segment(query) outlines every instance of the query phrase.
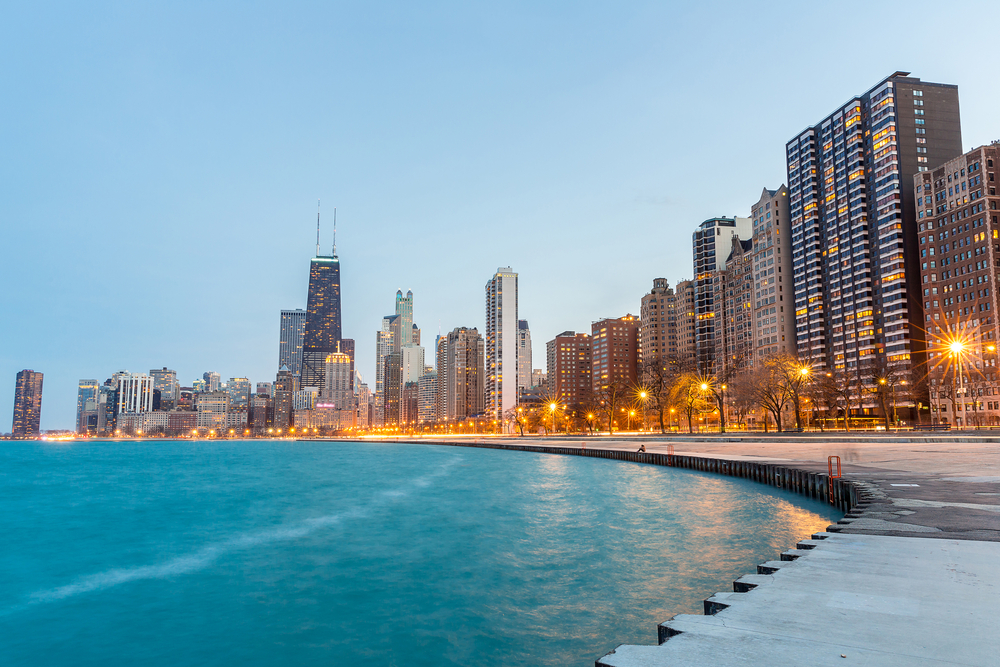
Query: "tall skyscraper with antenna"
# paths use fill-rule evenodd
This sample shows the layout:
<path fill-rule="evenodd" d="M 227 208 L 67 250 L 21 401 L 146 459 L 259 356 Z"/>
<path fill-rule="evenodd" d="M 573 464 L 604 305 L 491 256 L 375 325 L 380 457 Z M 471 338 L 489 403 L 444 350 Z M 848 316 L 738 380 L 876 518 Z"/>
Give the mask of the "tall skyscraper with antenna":
<path fill-rule="evenodd" d="M 336 249 L 336 208 L 334 218 L 334 239 L 332 255 L 322 255 L 319 236 L 320 214 L 317 210 L 317 239 L 316 256 L 310 261 L 310 277 L 308 291 L 301 377 L 301 387 L 315 387 L 322 392 L 325 384 L 325 360 L 328 355 L 339 351 L 339 344 L 342 338 L 341 319 L 341 290 L 340 265 Z"/>

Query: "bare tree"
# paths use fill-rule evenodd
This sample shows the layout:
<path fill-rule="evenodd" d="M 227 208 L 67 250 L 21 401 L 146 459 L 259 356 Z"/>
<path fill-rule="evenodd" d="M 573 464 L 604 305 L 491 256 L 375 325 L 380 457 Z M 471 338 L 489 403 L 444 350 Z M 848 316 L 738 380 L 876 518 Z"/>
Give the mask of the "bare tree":
<path fill-rule="evenodd" d="M 776 356 L 764 360 L 753 369 L 753 393 L 757 403 L 773 416 L 778 432 L 782 431 L 781 413 L 791 398 L 791 389 L 785 378 L 785 371 L 782 360 Z"/>
<path fill-rule="evenodd" d="M 684 373 L 677 378 L 672 389 L 673 400 L 680 408 L 687 418 L 689 429 L 689 433 L 693 433 L 693 414 L 704 412 L 708 404 L 704 397 L 704 393 L 701 388 L 702 380 L 698 375 L 691 373 Z"/>
<path fill-rule="evenodd" d="M 729 403 L 735 413 L 738 426 L 746 426 L 746 420 L 748 416 L 757 406 L 753 388 L 754 384 L 752 370 L 744 369 L 739 373 L 735 374 L 731 379 L 728 386 Z"/>
<path fill-rule="evenodd" d="M 634 392 L 633 389 L 627 381 L 621 378 L 610 378 L 607 385 L 605 385 L 597 391 L 597 400 L 601 410 L 607 416 L 607 424 L 609 435 L 612 434 L 617 410 L 628 401 Z"/>
<path fill-rule="evenodd" d="M 687 370 L 687 364 L 671 354 L 644 360 L 641 371 L 642 383 L 642 389 L 648 394 L 646 408 L 656 412 L 661 433 L 665 433 L 670 409 L 672 405 L 672 390 L 678 376 Z"/>

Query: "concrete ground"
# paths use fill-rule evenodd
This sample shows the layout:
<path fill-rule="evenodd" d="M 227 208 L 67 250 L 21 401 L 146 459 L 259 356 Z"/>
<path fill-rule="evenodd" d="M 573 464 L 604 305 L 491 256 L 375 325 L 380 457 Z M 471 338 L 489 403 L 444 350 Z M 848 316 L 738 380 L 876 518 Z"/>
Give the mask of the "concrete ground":
<path fill-rule="evenodd" d="M 706 600 L 706 616 L 678 615 L 660 625 L 660 646 L 621 646 L 596 662 L 598 667 L 650 667 L 686 665 L 1000 665 L 1000 437 L 981 432 L 930 434 L 910 433 L 840 434 L 709 435 L 705 434 L 631 437 L 574 436 L 483 439 L 494 447 L 502 444 L 635 451 L 643 443 L 647 451 L 673 454 L 764 462 L 826 474 L 829 455 L 841 457 L 843 476 L 866 488 L 872 502 L 855 509 L 815 540 L 808 540 L 734 583 L 734 592 L 720 592 Z M 461 444 L 459 439 L 441 439 L 442 444 Z"/>

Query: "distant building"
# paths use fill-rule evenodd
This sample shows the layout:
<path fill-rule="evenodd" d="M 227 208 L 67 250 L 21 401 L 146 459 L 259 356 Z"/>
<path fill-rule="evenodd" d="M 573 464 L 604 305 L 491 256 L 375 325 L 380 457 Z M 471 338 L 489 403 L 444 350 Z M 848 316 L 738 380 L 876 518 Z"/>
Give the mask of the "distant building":
<path fill-rule="evenodd" d="M 639 385 L 639 345 L 638 341 L 639 319 L 630 314 L 620 318 L 608 318 L 593 323 L 590 345 L 592 364 L 591 378 L 593 395 L 597 397 L 612 384 L 617 383 L 620 388 L 633 388 Z"/>
<path fill-rule="evenodd" d="M 271 425 L 272 400 L 268 394 L 264 393 L 257 393 L 251 399 L 249 418 L 252 431 L 255 436 L 261 436 L 267 433 Z"/>
<path fill-rule="evenodd" d="M 220 390 L 221 375 L 217 372 L 207 372 L 203 373 L 204 387 L 203 391 L 212 392 L 216 392 Z"/>
<path fill-rule="evenodd" d="M 279 346 L 279 354 L 278 367 L 287 366 L 294 375 L 301 377 L 306 318 L 307 314 L 302 308 L 292 310 L 281 310 L 280 315 Z"/>
<path fill-rule="evenodd" d="M 409 344 L 402 347 L 401 351 L 402 377 L 403 384 L 410 383 L 416 383 L 424 372 L 425 360 L 425 352 L 424 348 L 418 345 Z"/>
<path fill-rule="evenodd" d="M 713 298 L 715 305 L 715 338 L 714 367 L 716 376 L 722 383 L 739 371 L 751 365 L 754 353 L 754 289 L 752 241 L 740 239 L 734 235 L 731 241 L 731 250 L 724 270 L 718 273 L 718 279 L 714 284 L 715 291 Z"/>
<path fill-rule="evenodd" d="M 271 396 L 273 391 L 273 386 L 271 382 L 258 382 L 256 385 L 256 394 L 261 395 Z"/>
<path fill-rule="evenodd" d="M 16 438 L 29 438 L 38 437 L 40 430 L 40 416 L 42 400 L 43 378 L 43 373 L 25 369 L 18 373 L 16 379 L 12 435 Z"/>
<path fill-rule="evenodd" d="M 227 384 L 226 390 L 230 398 L 230 407 L 236 409 L 246 409 L 249 404 L 249 400 L 251 392 L 251 381 L 247 378 L 230 378 Z"/>
<path fill-rule="evenodd" d="M 485 386 L 485 413 L 492 419 L 502 420 L 504 412 L 516 406 L 518 393 L 519 324 L 518 317 L 518 275 L 509 267 L 501 267 L 486 285 Z"/>
<path fill-rule="evenodd" d="M 677 327 L 677 354 L 679 362 L 685 367 L 695 369 L 697 361 L 696 332 L 696 282 L 692 280 L 678 282 L 675 289 L 676 299 Z"/>
<path fill-rule="evenodd" d="M 484 405 L 484 341 L 477 329 L 461 327 L 454 329 L 443 341 L 443 354 L 439 356 L 438 381 L 438 392 L 444 403 L 445 417 L 448 421 L 458 421 L 482 414 Z"/>
<path fill-rule="evenodd" d="M 95 433 L 97 426 L 98 403 L 100 383 L 95 379 L 81 379 L 78 384 L 76 433 L 80 434 Z"/>
<path fill-rule="evenodd" d="M 293 404 L 293 411 L 308 410 L 312 410 L 318 401 L 318 389 L 314 387 L 304 389 L 300 389 L 293 392 L 292 402 Z"/>
<path fill-rule="evenodd" d="M 592 397 L 592 365 L 591 338 L 588 334 L 566 331 L 559 334 L 546 344 L 547 358 L 546 393 L 550 399 L 557 400 L 568 406 L 586 402 Z"/>
<path fill-rule="evenodd" d="M 153 395 L 153 378 L 145 374 L 123 372 L 117 375 L 117 399 L 116 414 L 129 413 L 143 413 L 152 411 Z"/>
<path fill-rule="evenodd" d="M 325 374 L 325 360 L 328 355 L 338 351 L 338 344 L 342 337 L 341 324 L 341 267 L 335 246 L 331 256 L 321 256 L 317 245 L 317 256 L 311 260 L 307 304 L 307 311 L 303 345 L 303 356 L 301 378 L 301 387 L 317 387 L 322 393 Z"/>
<path fill-rule="evenodd" d="M 524 391 L 532 387 L 532 357 L 531 336 L 527 320 L 518 320 L 517 345 L 518 368 L 517 377 L 517 386 L 519 392 Z"/>
<path fill-rule="evenodd" d="M 160 369 L 153 369 L 149 371 L 149 375 L 154 379 L 154 389 L 160 392 L 161 405 L 167 403 L 172 407 L 179 397 L 179 386 L 176 371 L 163 367 Z"/>
<path fill-rule="evenodd" d="M 436 371 L 430 371 L 421 376 L 418 383 L 418 416 L 417 421 L 420 423 L 429 423 L 437 421 L 437 413 L 436 406 L 438 375 Z"/>
<path fill-rule="evenodd" d="M 547 375 L 545 371 L 541 369 L 533 369 L 531 373 L 531 387 L 535 387 L 544 386 L 547 380 Z"/>
<path fill-rule="evenodd" d="M 204 379 L 195 379 L 192 383 L 192 390 L 196 393 L 201 393 L 207 390 L 207 384 Z"/>
<path fill-rule="evenodd" d="M 324 390 L 320 397 L 322 403 L 331 403 L 339 409 L 349 409 L 353 407 L 354 394 L 352 384 L 351 362 L 349 356 L 343 353 L 337 352 L 328 355 L 325 364 L 325 375 Z"/>
<path fill-rule="evenodd" d="M 398 351 L 398 348 L 413 344 L 413 295 L 412 291 L 408 291 L 405 297 L 399 289 L 396 295 L 396 306 L 395 311 L 398 318 L 399 328 L 398 342 L 394 351 Z"/>
<path fill-rule="evenodd" d="M 386 426 L 394 426 L 399 424 L 403 383 L 402 382 L 402 352 L 392 352 L 383 359 L 383 412 L 382 423 Z"/>
<path fill-rule="evenodd" d="M 419 412 L 419 382 L 408 382 L 404 384 L 401 394 L 400 409 L 400 423 L 405 426 L 411 428 L 416 426 L 418 422 Z"/>
<path fill-rule="evenodd" d="M 287 366 L 283 366 L 278 372 L 273 387 L 272 418 L 272 426 L 283 431 L 292 426 L 291 418 L 292 414 L 292 395 L 298 388 L 298 380 Z"/>
<path fill-rule="evenodd" d="M 210 429 L 221 430 L 227 428 L 227 416 L 229 405 L 229 395 L 225 390 L 199 393 L 196 400 L 197 420 L 197 427 Z"/>

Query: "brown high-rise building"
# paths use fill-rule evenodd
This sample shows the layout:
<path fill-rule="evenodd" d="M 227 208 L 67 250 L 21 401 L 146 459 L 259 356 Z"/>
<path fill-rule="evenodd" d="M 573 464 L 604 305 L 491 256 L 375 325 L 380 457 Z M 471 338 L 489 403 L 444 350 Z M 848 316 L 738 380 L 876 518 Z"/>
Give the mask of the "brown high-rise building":
<path fill-rule="evenodd" d="M 42 397 L 43 373 L 25 369 L 17 374 L 13 415 L 12 435 L 17 438 L 29 438 L 38 437 L 40 430 L 40 417 Z"/>
<path fill-rule="evenodd" d="M 927 364 L 929 399 L 933 421 L 966 426 L 994 425 L 1000 423 L 1000 384 L 997 367 L 997 343 L 1000 337 L 997 313 L 1000 307 L 996 287 L 1000 282 L 1000 200 L 997 194 L 997 173 L 1000 169 L 1000 144 L 994 142 L 948 161 L 936 169 L 919 173 L 912 179 L 917 219 L 921 295 L 928 346 Z"/>
<path fill-rule="evenodd" d="M 592 324 L 591 345 L 592 367 L 591 377 L 593 394 L 597 395 L 606 390 L 609 385 L 616 384 L 622 388 L 638 388 L 640 375 L 639 364 L 639 319 L 630 314 L 623 317 L 597 321 Z"/>
<path fill-rule="evenodd" d="M 589 334 L 564 331 L 546 344 L 547 357 L 546 392 L 551 399 L 557 400 L 567 407 L 588 401 L 591 396 L 591 375 L 592 371 L 591 340 Z"/>
<path fill-rule="evenodd" d="M 640 357 L 643 363 L 653 359 L 673 360 L 677 358 L 678 352 L 677 311 L 677 297 L 665 278 L 655 278 L 651 292 L 642 298 L 640 313 Z"/>
<path fill-rule="evenodd" d="M 783 185 L 775 190 L 763 189 L 760 199 L 752 206 L 751 213 L 753 228 L 753 267 L 754 343 L 753 356 L 754 360 L 783 353 L 797 354 L 795 338 L 795 326 L 791 246 L 791 233 L 787 187 Z"/>
<path fill-rule="evenodd" d="M 920 366 L 925 354 L 918 237 L 913 176 L 962 154 L 958 86 L 925 82 L 897 71 L 863 94 L 849 100 L 817 124 L 804 130 L 786 144 L 796 336 L 799 361 L 817 368 L 860 376 L 871 358 L 904 368 Z"/>
<path fill-rule="evenodd" d="M 752 241 L 732 236 L 731 248 L 724 270 L 720 271 L 713 284 L 715 291 L 713 298 L 715 306 L 715 377 L 722 379 L 729 378 L 737 371 L 750 365 L 754 349 L 753 328 L 753 254 L 751 250 Z"/>
<path fill-rule="evenodd" d="M 694 368 L 696 361 L 696 345 L 695 341 L 696 331 L 696 315 L 695 311 L 696 303 L 696 282 L 692 280 L 678 282 L 675 289 L 676 299 L 677 327 L 677 357 L 683 368 Z"/>

